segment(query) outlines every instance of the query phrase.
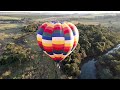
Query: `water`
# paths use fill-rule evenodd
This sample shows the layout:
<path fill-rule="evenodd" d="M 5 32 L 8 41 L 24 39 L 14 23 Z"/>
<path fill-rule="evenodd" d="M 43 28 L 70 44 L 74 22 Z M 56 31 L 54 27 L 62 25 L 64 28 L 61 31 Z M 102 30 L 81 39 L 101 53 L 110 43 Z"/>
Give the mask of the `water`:
<path fill-rule="evenodd" d="M 120 44 L 119 43 L 116 47 L 106 53 L 105 55 L 107 55 L 111 53 L 113 53 L 119 49 L 120 48 Z"/>
<path fill-rule="evenodd" d="M 90 60 L 82 66 L 81 71 L 80 78 L 78 79 L 97 79 L 96 76 L 96 69 L 95 64 L 96 60 L 95 62 L 94 58 L 91 60 Z M 120 44 L 119 43 L 116 47 L 106 53 L 105 55 L 110 55 L 108 54 L 113 53 L 120 48 Z"/>
<path fill-rule="evenodd" d="M 93 58 L 92 60 L 89 61 L 82 66 L 81 71 L 80 79 L 96 79 L 96 69 L 95 64 L 96 60 L 95 62 Z"/>

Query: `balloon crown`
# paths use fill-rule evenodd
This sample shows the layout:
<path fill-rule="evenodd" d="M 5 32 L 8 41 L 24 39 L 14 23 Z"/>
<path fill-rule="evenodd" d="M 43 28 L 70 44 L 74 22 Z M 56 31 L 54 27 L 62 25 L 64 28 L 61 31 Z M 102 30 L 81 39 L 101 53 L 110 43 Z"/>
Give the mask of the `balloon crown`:
<path fill-rule="evenodd" d="M 65 22 L 63 21 L 50 21 L 54 24 L 59 23 L 63 24 Z"/>

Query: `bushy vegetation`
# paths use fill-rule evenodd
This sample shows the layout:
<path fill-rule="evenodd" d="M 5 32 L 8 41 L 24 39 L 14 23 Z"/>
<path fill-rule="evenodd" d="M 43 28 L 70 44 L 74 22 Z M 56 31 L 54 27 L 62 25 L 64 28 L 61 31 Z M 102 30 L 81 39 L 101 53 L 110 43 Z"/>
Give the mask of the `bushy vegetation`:
<path fill-rule="evenodd" d="M 80 35 L 79 38 L 79 43 L 81 47 L 81 49 L 85 50 L 85 52 L 89 58 L 91 55 L 91 57 L 95 56 L 93 57 L 103 54 L 105 52 L 106 52 L 113 47 L 119 43 L 120 43 L 120 37 L 116 37 L 119 36 L 116 32 L 110 31 L 109 28 L 101 26 L 102 25 L 84 25 L 79 23 L 76 25 L 79 30 Z"/>
<path fill-rule="evenodd" d="M 85 58 L 94 57 L 100 56 L 101 55 L 105 53 L 119 43 L 120 43 L 120 39 L 119 34 L 118 32 L 115 32 L 115 28 L 111 27 L 113 28 L 108 27 L 104 27 L 100 25 L 86 25 L 78 23 L 79 24 L 76 24 L 77 27 L 79 31 L 80 36 L 79 37 L 79 43 L 76 48 L 62 63 L 61 70 L 62 68 L 62 70 L 68 77 L 71 76 L 74 78 L 79 76 L 80 74 L 80 69 L 81 61 L 84 61 Z M 43 24 L 39 22 L 40 23 L 32 23 L 27 26 L 25 26 L 23 30 L 26 32 L 36 32 L 37 29 L 39 25 Z M 104 69 L 102 73 L 104 72 L 108 72 L 108 73 L 112 71 L 107 69 L 105 71 Z M 106 76 L 107 78 L 106 74 L 102 77 Z M 110 74 L 108 77 L 109 77 L 112 75 Z"/>
<path fill-rule="evenodd" d="M 110 53 L 110 54 L 99 57 L 97 63 L 96 61 L 97 73 L 97 77 L 101 79 L 120 79 L 120 49 L 119 49 L 113 53 Z"/>
<path fill-rule="evenodd" d="M 62 67 L 64 72 L 69 76 L 78 77 L 80 74 L 80 68 L 81 62 L 83 62 L 85 58 L 93 57 L 91 58 L 99 56 L 103 54 L 112 48 L 119 43 L 120 43 L 120 38 L 118 34 L 118 32 L 114 32 L 113 28 L 112 31 L 110 28 L 104 27 L 100 25 L 84 25 L 79 23 L 76 25 L 79 31 L 80 36 L 79 37 L 79 43 L 75 50 L 61 63 L 63 63 L 63 67 Z M 109 72 L 106 68 L 107 71 L 103 71 L 103 72 L 107 72 L 108 71 Z M 109 76 L 110 77 L 111 73 Z"/>
<path fill-rule="evenodd" d="M 79 37 L 79 42 L 77 46 L 73 52 L 61 63 L 61 70 L 69 77 L 73 76 L 72 77 L 74 78 L 79 77 L 81 64 L 86 58 L 92 57 L 96 57 L 100 56 L 105 53 L 109 50 L 115 46 L 119 43 L 120 43 L 120 37 L 119 35 L 120 33 L 115 31 L 115 28 L 111 27 L 113 28 L 104 27 L 100 25 L 85 25 L 78 23 L 76 25 L 79 31 L 80 36 Z M 0 57 L 0 65 L 4 65 L 16 62 L 24 63 L 24 61 L 28 61 L 34 59 L 36 54 L 36 52 L 33 52 L 31 49 L 27 48 L 14 44 L 8 44 L 4 49 L 4 51 Z M 120 67 L 118 63 L 119 63 L 120 54 L 119 54 L 120 52 L 116 52 L 117 54 L 101 57 L 99 57 L 97 64 L 96 63 L 98 70 L 98 78 L 119 78 L 119 76 L 118 76 L 120 71 L 119 67 Z M 31 23 L 28 25 L 23 27 L 22 30 L 23 31 L 27 33 L 32 32 L 36 32 L 38 27 L 38 26 L 42 24 L 42 22 L 37 22 L 39 23 L 34 22 L 36 23 Z M 21 37 L 20 37 L 18 37 L 14 40 L 21 39 Z M 37 55 L 39 55 L 38 53 Z M 37 61 L 37 58 L 36 59 Z"/>
<path fill-rule="evenodd" d="M 22 31 L 29 32 L 36 32 L 38 28 L 38 26 L 42 24 L 43 23 L 37 22 L 32 22 L 22 28 Z"/>
<path fill-rule="evenodd" d="M 66 59 L 62 61 L 62 67 L 61 67 L 63 71 L 67 76 L 68 74 L 68 78 L 69 76 L 73 76 L 74 78 L 79 76 L 80 74 L 80 70 L 79 66 L 81 61 L 81 56 L 79 52 L 80 47 L 79 43 L 76 48 Z"/>
<path fill-rule="evenodd" d="M 33 58 L 35 58 L 35 52 L 32 52 L 31 49 L 22 47 L 22 46 L 17 45 L 13 43 L 9 43 L 11 44 L 7 44 L 4 48 L 4 51 L 0 57 L 0 65 L 10 64 L 16 62 L 20 61 L 18 62 L 23 63 L 24 61 L 28 61 L 32 59 Z"/>

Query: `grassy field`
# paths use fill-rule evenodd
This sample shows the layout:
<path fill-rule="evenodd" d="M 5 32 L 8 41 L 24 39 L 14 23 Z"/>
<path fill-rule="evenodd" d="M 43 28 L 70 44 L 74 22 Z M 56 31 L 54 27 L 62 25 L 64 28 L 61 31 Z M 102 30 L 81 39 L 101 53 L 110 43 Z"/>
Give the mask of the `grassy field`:
<path fill-rule="evenodd" d="M 0 30 L 4 30 L 14 28 L 16 28 L 20 26 L 17 24 L 0 24 Z"/>
<path fill-rule="evenodd" d="M 21 20 L 21 18 L 17 17 L 4 16 L 0 16 L 0 20 Z"/>

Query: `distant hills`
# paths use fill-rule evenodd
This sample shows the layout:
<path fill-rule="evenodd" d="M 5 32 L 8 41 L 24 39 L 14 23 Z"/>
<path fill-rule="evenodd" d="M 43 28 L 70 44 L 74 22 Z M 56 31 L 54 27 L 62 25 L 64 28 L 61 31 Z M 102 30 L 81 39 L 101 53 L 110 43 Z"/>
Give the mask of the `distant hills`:
<path fill-rule="evenodd" d="M 28 16 L 41 16 L 54 17 L 60 17 L 73 18 L 93 18 L 97 16 L 113 16 L 120 15 L 120 14 L 116 13 L 97 13 L 99 14 L 95 13 L 88 13 L 90 12 L 86 13 L 73 13 L 71 14 L 67 13 L 69 14 L 59 13 L 52 13 L 46 12 L 48 13 L 44 12 L 46 13 L 39 13 L 25 12 L 0 12 L 0 15 L 5 15 L 10 16 L 8 15 L 13 16 L 25 16 L 23 15 Z"/>

